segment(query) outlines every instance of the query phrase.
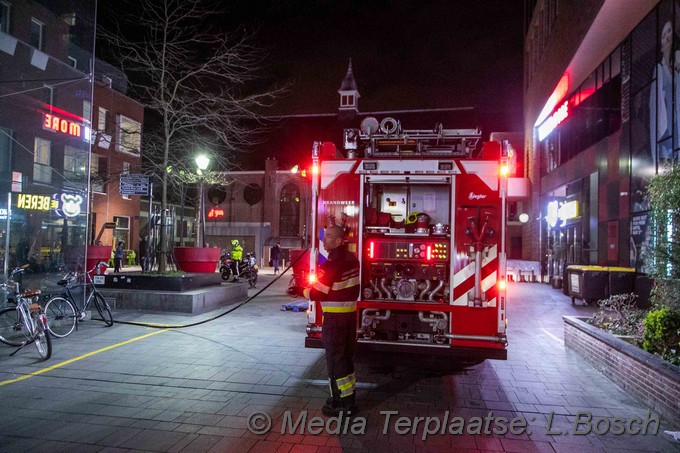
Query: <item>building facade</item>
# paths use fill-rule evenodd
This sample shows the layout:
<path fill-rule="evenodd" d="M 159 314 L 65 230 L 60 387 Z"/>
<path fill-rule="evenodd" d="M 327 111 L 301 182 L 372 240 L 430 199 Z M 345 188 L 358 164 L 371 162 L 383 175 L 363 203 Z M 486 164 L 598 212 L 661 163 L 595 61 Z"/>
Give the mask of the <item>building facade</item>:
<path fill-rule="evenodd" d="M 12 2 L 2 0 L 0 7 L 0 252 L 5 274 L 15 266 L 28 263 L 37 279 L 41 273 L 84 264 L 85 246 L 87 242 L 88 160 L 90 149 L 90 113 L 92 102 L 92 88 L 90 67 L 94 40 L 94 30 L 86 24 L 94 24 L 95 0 L 31 1 Z"/>
<path fill-rule="evenodd" d="M 127 174 L 137 174 L 141 172 L 141 160 L 140 156 L 144 106 L 126 95 L 126 77 L 119 71 L 97 60 L 95 68 L 94 99 L 92 111 L 93 128 L 91 162 L 91 201 L 90 236 L 94 242 L 114 246 L 119 241 L 123 241 L 125 249 L 138 251 L 141 228 L 145 225 L 145 221 L 140 222 L 140 196 L 120 194 L 120 176 Z M 115 229 L 104 228 L 105 224 L 115 223 Z"/>
<path fill-rule="evenodd" d="M 289 169 L 279 169 L 277 159 L 266 159 L 264 163 L 265 171 L 240 171 L 230 172 L 225 175 L 226 185 L 208 188 L 205 192 L 205 231 L 204 240 L 211 246 L 217 246 L 227 251 L 231 250 L 231 239 L 238 239 L 245 252 L 254 252 L 262 264 L 269 261 L 269 249 L 279 241 L 283 250 L 305 248 L 308 243 L 311 207 L 311 179 L 301 171 L 294 173 Z"/>
<path fill-rule="evenodd" d="M 632 267 L 645 272 L 644 251 L 650 240 L 647 226 L 648 208 L 646 188 L 650 178 L 679 162 L 680 83 L 680 2 L 675 0 L 622 2 L 615 0 L 586 0 L 575 2 L 542 0 L 529 3 L 533 12 L 526 31 L 525 48 L 525 173 L 532 181 L 530 221 L 524 229 L 524 259 L 541 260 L 545 281 L 562 278 L 565 266 L 571 263 Z"/>

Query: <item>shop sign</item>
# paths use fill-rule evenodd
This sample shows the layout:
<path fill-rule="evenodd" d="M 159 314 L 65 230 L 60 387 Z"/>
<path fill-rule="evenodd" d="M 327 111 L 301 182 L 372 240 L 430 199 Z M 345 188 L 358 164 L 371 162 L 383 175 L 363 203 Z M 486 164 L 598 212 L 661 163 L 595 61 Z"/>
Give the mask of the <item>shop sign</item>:
<path fill-rule="evenodd" d="M 555 200 L 549 202 L 547 208 L 547 213 L 545 218 L 549 226 L 553 228 L 557 225 L 558 221 L 562 221 L 559 226 L 562 227 L 566 225 L 567 220 L 569 220 L 578 217 L 578 201 L 574 200 L 563 202 Z"/>
<path fill-rule="evenodd" d="M 569 114 L 569 110 L 568 99 L 549 117 L 538 127 L 538 135 L 539 141 L 543 141 L 555 128 L 567 118 Z"/>
<path fill-rule="evenodd" d="M 7 220 L 8 212 L 7 208 L 0 208 L 0 220 Z"/>
<path fill-rule="evenodd" d="M 56 193 L 51 196 L 47 195 L 39 195 L 19 193 L 17 196 L 17 202 L 16 207 L 19 209 L 31 210 L 45 212 L 54 210 L 57 215 L 69 218 L 78 216 L 82 211 L 82 206 L 83 198 L 80 194 L 60 193 Z"/>
<path fill-rule="evenodd" d="M 223 209 L 218 207 L 213 207 L 208 211 L 207 216 L 210 219 L 223 218 L 225 214 Z"/>
<path fill-rule="evenodd" d="M 53 114 L 49 114 L 45 113 L 44 116 L 44 121 L 43 125 L 45 129 L 49 129 L 58 132 L 76 137 L 81 137 L 81 125 L 75 122 L 65 119 Z"/>

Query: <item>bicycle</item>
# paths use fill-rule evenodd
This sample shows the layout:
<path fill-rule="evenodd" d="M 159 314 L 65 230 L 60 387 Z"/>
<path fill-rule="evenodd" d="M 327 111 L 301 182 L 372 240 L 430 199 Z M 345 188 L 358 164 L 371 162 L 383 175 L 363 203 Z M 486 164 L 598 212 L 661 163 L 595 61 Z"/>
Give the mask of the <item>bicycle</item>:
<path fill-rule="evenodd" d="M 48 360 L 52 354 L 52 343 L 45 313 L 37 301 L 41 292 L 40 290 L 30 290 L 20 291 L 20 284 L 13 279 L 15 275 L 24 271 L 28 265 L 14 269 L 5 283 L 0 284 L 0 288 L 10 289 L 14 294 L 13 302 L 17 307 L 8 306 L 0 310 L 0 342 L 19 348 L 9 355 L 11 356 L 30 343 L 34 343 L 42 360 Z"/>
<path fill-rule="evenodd" d="M 113 325 L 113 319 L 109 305 L 96 287 L 91 276 L 94 271 L 102 265 L 107 265 L 103 262 L 99 262 L 95 267 L 83 275 L 74 272 L 70 272 L 65 275 L 63 279 L 58 282 L 59 285 L 64 287 L 64 294 L 56 296 L 50 298 L 45 305 L 45 311 L 48 321 L 48 327 L 50 331 L 55 337 L 62 338 L 70 334 L 75 329 L 77 329 L 77 320 L 84 320 L 87 307 L 92 302 L 105 324 L 109 327 Z M 88 285 L 91 289 L 81 311 L 71 292 L 72 288 L 81 287 L 87 288 Z M 78 277 L 86 279 L 86 283 L 71 284 Z"/>

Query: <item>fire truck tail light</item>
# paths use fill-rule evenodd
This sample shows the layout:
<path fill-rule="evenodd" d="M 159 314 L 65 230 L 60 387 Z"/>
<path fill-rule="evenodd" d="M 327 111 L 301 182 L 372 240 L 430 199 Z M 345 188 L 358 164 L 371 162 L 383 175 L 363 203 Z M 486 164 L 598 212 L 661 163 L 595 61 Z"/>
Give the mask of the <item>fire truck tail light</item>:
<path fill-rule="evenodd" d="M 432 246 L 430 245 L 428 245 L 426 251 L 426 259 L 429 261 L 433 260 L 432 259 Z"/>
<path fill-rule="evenodd" d="M 316 279 L 315 274 L 311 273 L 310 273 L 308 277 L 308 280 L 310 285 L 315 283 Z"/>
<path fill-rule="evenodd" d="M 509 172 L 509 168 L 508 165 L 504 164 L 500 166 L 499 171 L 500 175 L 503 176 L 508 176 Z"/>
<path fill-rule="evenodd" d="M 374 243 L 372 240 L 369 244 L 369 258 L 372 259 L 374 258 Z"/>
<path fill-rule="evenodd" d="M 505 290 L 507 285 L 505 279 L 501 279 L 498 285 L 500 290 Z"/>
<path fill-rule="evenodd" d="M 313 175 L 317 175 L 319 171 L 318 166 L 319 165 L 315 163 L 312 167 L 312 173 Z"/>

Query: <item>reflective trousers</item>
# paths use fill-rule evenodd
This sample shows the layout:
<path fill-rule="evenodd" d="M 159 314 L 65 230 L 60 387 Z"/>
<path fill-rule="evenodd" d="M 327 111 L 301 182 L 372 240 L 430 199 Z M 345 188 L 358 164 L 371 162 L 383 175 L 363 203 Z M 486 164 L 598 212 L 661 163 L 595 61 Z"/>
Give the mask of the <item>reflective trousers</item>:
<path fill-rule="evenodd" d="M 322 340 L 326 358 L 330 389 L 333 400 L 338 403 L 344 398 L 354 395 L 356 383 L 354 372 L 353 358 L 356 348 L 356 311 L 348 313 L 323 313 Z"/>

